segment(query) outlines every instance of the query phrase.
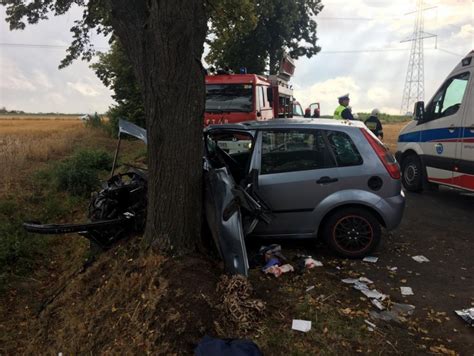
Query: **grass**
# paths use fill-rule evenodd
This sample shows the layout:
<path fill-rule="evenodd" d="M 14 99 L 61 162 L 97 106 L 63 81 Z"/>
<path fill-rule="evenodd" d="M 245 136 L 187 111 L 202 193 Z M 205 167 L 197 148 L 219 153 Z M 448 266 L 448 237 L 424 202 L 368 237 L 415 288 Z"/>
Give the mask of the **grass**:
<path fill-rule="evenodd" d="M 413 118 L 405 115 L 392 115 L 383 113 L 379 113 L 379 118 L 382 123 L 382 124 L 397 123 L 405 122 L 409 121 Z M 370 116 L 370 113 L 365 113 L 361 112 L 363 113 L 358 113 L 359 120 L 364 121 Z"/>

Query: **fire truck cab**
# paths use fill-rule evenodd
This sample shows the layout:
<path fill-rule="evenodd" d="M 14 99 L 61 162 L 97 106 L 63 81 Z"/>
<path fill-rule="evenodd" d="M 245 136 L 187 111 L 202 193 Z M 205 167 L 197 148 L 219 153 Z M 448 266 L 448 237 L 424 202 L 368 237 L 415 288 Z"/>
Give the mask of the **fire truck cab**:
<path fill-rule="evenodd" d="M 229 71 L 219 70 L 216 74 L 206 75 L 205 81 L 206 85 L 206 102 L 204 122 L 205 126 L 212 124 L 236 123 L 257 120 L 262 121 L 277 118 L 292 118 L 294 113 L 293 105 L 294 101 L 292 88 L 289 84 L 289 80 L 294 72 L 294 62 L 287 56 L 282 59 L 278 75 L 267 76 L 243 73 L 235 74 Z"/>

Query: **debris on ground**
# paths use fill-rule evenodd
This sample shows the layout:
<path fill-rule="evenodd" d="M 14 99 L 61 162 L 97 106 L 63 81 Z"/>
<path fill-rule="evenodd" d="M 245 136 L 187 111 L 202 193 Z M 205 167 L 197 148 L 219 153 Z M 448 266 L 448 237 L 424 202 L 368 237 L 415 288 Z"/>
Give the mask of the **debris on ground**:
<path fill-rule="evenodd" d="M 412 259 L 419 263 L 430 262 L 430 260 L 424 256 L 422 255 L 415 255 L 417 256 L 412 256 Z"/>
<path fill-rule="evenodd" d="M 404 296 L 414 295 L 413 291 L 411 287 L 402 286 L 401 288 L 400 286 L 401 294 Z"/>
<path fill-rule="evenodd" d="M 313 285 L 308 287 L 307 287 L 305 291 L 308 292 L 314 289 L 316 287 Z"/>
<path fill-rule="evenodd" d="M 368 256 L 364 257 L 362 261 L 364 262 L 375 263 L 378 261 L 378 257 L 371 256 Z"/>
<path fill-rule="evenodd" d="M 367 319 L 363 321 L 368 325 L 368 330 L 370 331 L 374 331 L 376 329 L 376 325 L 368 320 Z"/>
<path fill-rule="evenodd" d="M 375 306 L 380 310 L 384 310 L 385 308 L 382 304 L 378 299 L 371 299 L 371 303 Z"/>
<path fill-rule="evenodd" d="M 267 274 L 272 274 L 276 277 L 280 277 L 282 274 L 294 271 L 294 269 L 292 265 L 288 264 L 283 264 L 285 265 L 277 266 L 279 265 L 274 265 L 264 270 L 264 273 Z"/>
<path fill-rule="evenodd" d="M 405 316 L 412 315 L 415 309 L 415 306 L 410 304 L 392 303 L 390 310 L 380 311 L 382 312 L 371 311 L 370 313 L 371 317 L 375 319 L 379 319 L 385 321 L 391 321 L 400 322 L 405 320 Z"/>
<path fill-rule="evenodd" d="M 219 308 L 226 312 L 226 318 L 230 320 L 239 331 L 246 332 L 253 329 L 260 319 L 265 309 L 265 305 L 263 301 L 251 297 L 253 289 L 248 279 L 240 275 L 229 276 L 225 275 L 221 277 L 216 290 L 219 295 L 221 295 L 222 301 Z"/>
<path fill-rule="evenodd" d="M 228 355 L 235 356 L 263 356 L 263 354 L 256 344 L 252 340 L 234 339 L 224 339 L 214 338 L 206 335 L 199 343 L 195 350 L 194 356 Z"/>
<path fill-rule="evenodd" d="M 294 319 L 292 323 L 292 330 L 300 331 L 303 332 L 307 332 L 311 330 L 311 321 L 304 320 Z"/>
<path fill-rule="evenodd" d="M 474 327 L 474 308 L 468 308 L 470 309 L 456 310 L 455 313 L 459 316 L 471 326 Z"/>

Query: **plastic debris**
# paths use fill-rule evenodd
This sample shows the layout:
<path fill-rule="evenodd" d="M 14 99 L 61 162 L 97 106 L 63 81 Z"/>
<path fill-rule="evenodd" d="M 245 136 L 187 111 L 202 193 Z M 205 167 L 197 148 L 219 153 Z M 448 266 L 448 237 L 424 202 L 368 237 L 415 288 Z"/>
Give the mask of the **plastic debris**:
<path fill-rule="evenodd" d="M 419 263 L 428 262 L 430 262 L 430 260 L 424 256 L 422 255 L 418 255 L 416 256 L 412 256 L 412 259 Z"/>
<path fill-rule="evenodd" d="M 279 259 L 275 257 L 273 257 L 268 260 L 265 265 L 262 269 L 263 272 L 271 267 L 277 265 L 275 266 L 281 265 L 281 263 Z"/>
<path fill-rule="evenodd" d="M 400 287 L 401 293 L 401 294 L 405 296 L 414 295 L 413 291 L 411 287 Z"/>
<path fill-rule="evenodd" d="M 361 277 L 357 278 L 348 278 L 340 280 L 344 283 L 349 284 L 355 284 L 359 282 L 364 283 L 371 284 L 374 282 L 369 279 L 365 277 Z"/>
<path fill-rule="evenodd" d="M 378 299 L 371 299 L 371 303 L 375 306 L 380 310 L 384 310 L 385 308 L 382 304 Z"/>
<path fill-rule="evenodd" d="M 406 304 L 394 303 L 390 310 L 385 310 L 380 312 L 372 311 L 370 312 L 370 316 L 375 319 L 379 319 L 385 321 L 393 321 L 400 322 L 406 319 L 403 317 L 407 315 L 412 315 L 415 309 L 415 305 Z"/>
<path fill-rule="evenodd" d="M 367 319 L 363 321 L 369 326 L 374 329 L 376 328 L 376 325 L 368 320 Z"/>
<path fill-rule="evenodd" d="M 294 267 L 289 264 L 287 264 L 280 266 L 274 265 L 264 270 L 264 273 L 267 274 L 272 274 L 276 277 L 280 277 L 282 274 L 294 271 Z"/>
<path fill-rule="evenodd" d="M 309 256 L 304 260 L 305 264 L 305 267 L 309 269 L 316 267 L 321 267 L 323 266 L 322 262 L 318 261 L 319 260 L 315 260 L 310 256 Z"/>
<path fill-rule="evenodd" d="M 306 292 L 308 292 L 314 289 L 315 288 L 314 284 L 313 286 L 310 286 L 306 288 Z"/>
<path fill-rule="evenodd" d="M 470 309 L 456 310 L 455 309 L 455 313 L 459 316 L 471 326 L 474 327 L 474 308 L 468 308 Z"/>
<path fill-rule="evenodd" d="M 307 332 L 311 330 L 311 321 L 295 319 L 292 322 L 292 330 L 295 330 L 303 332 Z"/>
<path fill-rule="evenodd" d="M 372 256 L 366 256 L 368 257 L 364 257 L 362 261 L 364 262 L 375 263 L 378 261 L 378 257 Z"/>
<path fill-rule="evenodd" d="M 371 299 L 384 300 L 387 298 L 387 295 L 381 293 L 375 289 L 371 290 L 367 289 L 360 289 L 361 292 L 366 296 Z"/>

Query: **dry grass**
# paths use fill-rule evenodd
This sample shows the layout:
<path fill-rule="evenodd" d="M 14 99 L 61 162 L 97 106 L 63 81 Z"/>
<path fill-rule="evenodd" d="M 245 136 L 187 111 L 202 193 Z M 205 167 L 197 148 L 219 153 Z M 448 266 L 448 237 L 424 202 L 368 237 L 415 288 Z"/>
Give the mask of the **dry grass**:
<path fill-rule="evenodd" d="M 397 142 L 399 133 L 402 128 L 407 125 L 407 122 L 400 122 L 398 123 L 385 124 L 383 125 L 384 137 L 384 143 L 387 144 L 390 149 L 392 153 L 395 153 L 397 148 Z"/>
<path fill-rule="evenodd" d="M 86 135 L 87 130 L 81 121 L 68 119 L 64 120 L 57 119 L 53 120 L 47 119 L 39 120 L 7 119 L 9 120 L 0 120 L 0 162 L 2 162 L 2 167 L 0 171 L 0 192 L 7 192 L 14 187 L 19 171 L 21 171 L 37 168 L 38 164 L 42 163 L 66 154 L 72 150 L 76 142 Z"/>

